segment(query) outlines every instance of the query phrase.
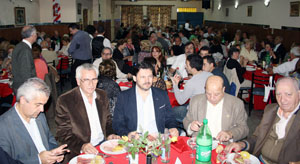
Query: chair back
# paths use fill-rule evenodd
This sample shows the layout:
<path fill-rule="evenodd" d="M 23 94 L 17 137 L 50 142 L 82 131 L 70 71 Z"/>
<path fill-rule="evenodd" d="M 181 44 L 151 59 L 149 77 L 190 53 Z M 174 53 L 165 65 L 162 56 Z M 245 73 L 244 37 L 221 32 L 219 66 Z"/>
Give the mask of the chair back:
<path fill-rule="evenodd" d="M 223 72 L 227 78 L 231 86 L 233 82 L 234 83 L 236 87 L 235 94 L 234 96 L 237 96 L 240 88 L 240 83 L 237 75 L 236 70 L 235 68 L 231 69 L 229 69 L 225 66 L 227 65 L 225 64 Z"/>

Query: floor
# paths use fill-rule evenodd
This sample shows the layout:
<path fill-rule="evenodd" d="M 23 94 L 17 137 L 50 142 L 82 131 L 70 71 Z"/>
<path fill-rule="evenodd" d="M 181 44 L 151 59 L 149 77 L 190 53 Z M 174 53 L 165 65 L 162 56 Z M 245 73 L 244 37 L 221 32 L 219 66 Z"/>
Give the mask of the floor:
<path fill-rule="evenodd" d="M 247 120 L 249 128 L 249 135 L 252 135 L 254 131 L 260 122 L 261 118 L 262 118 L 263 112 L 262 110 L 253 110 L 250 117 L 248 117 L 248 120 Z M 55 136 L 56 132 L 56 126 L 54 118 L 48 118 L 47 116 L 49 127 L 53 135 Z M 58 93 L 59 95 L 71 89 L 71 84 L 68 82 L 64 85 L 62 93 L 60 90 L 60 88 L 59 84 L 57 85 Z M 248 114 L 248 104 L 245 104 L 245 108 Z"/>

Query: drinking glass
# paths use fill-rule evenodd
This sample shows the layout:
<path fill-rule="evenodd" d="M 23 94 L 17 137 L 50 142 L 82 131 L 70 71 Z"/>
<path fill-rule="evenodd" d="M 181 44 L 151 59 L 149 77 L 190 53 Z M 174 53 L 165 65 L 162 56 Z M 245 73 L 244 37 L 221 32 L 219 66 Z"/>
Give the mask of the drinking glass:
<path fill-rule="evenodd" d="M 188 143 L 188 146 L 192 149 L 192 153 L 190 155 L 191 158 L 195 158 L 195 149 L 197 148 L 196 141 L 196 137 L 193 137 L 189 139 L 187 143 Z"/>

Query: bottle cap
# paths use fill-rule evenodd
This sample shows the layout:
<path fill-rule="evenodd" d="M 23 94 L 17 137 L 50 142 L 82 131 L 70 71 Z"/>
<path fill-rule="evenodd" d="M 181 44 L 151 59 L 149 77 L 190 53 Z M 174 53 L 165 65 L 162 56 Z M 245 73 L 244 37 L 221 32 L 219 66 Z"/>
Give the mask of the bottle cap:
<path fill-rule="evenodd" d="M 206 120 L 205 118 L 203 121 L 203 125 L 204 123 L 206 125 L 208 122 L 207 118 Z"/>

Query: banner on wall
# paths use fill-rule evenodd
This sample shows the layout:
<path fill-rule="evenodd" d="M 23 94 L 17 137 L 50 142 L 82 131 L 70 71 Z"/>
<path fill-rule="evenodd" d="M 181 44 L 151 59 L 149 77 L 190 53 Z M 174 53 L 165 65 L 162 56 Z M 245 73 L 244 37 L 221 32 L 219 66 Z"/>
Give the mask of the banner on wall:
<path fill-rule="evenodd" d="M 60 23 L 61 22 L 61 18 L 60 20 L 61 17 L 60 6 L 60 0 L 53 0 L 53 23 Z"/>

